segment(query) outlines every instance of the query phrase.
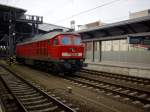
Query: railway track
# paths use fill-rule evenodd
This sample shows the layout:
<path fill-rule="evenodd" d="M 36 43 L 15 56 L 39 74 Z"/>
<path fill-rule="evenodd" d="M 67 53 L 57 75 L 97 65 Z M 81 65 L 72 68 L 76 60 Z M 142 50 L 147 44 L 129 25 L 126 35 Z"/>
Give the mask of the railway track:
<path fill-rule="evenodd" d="M 3 112 L 18 112 L 19 110 L 15 101 L 12 96 L 9 92 L 8 90 L 4 85 L 0 79 L 0 102 L 1 106 L 0 107 L 1 107 L 0 112 L 2 111 Z"/>
<path fill-rule="evenodd" d="M 10 70 L 8 74 L 1 74 L 0 76 L 1 80 L 5 86 L 10 92 L 12 96 L 13 96 L 17 103 L 18 108 L 19 106 L 19 111 L 24 112 L 58 112 L 76 112 L 75 110 L 69 107 L 57 99 L 52 96 L 49 95 L 41 89 L 32 84 L 33 83 L 28 82 L 20 77 L 16 75 L 16 74 L 11 71 Z M 9 70 L 5 68 L 1 66 L 0 65 L 1 69 L 4 69 L 8 71 Z"/>
<path fill-rule="evenodd" d="M 102 78 L 101 76 L 97 77 L 93 77 L 96 75 L 85 75 L 81 73 L 79 74 L 77 74 L 73 77 L 69 77 L 65 78 L 67 79 L 74 82 L 74 83 L 78 83 L 78 84 L 83 86 L 84 87 L 91 87 L 95 89 L 95 90 L 99 92 L 103 92 L 107 95 L 112 96 L 116 98 L 122 99 L 122 100 L 131 102 L 133 104 L 139 105 L 143 108 L 147 110 L 148 109 L 150 109 L 150 90 L 144 88 L 140 88 L 137 86 L 131 86 L 131 84 L 127 85 L 129 84 L 118 82 L 123 79 L 119 79 L 119 77 L 115 76 L 120 80 L 114 81 Z M 145 81 L 145 83 L 148 84 L 148 80 Z M 130 76 L 130 81 L 132 80 Z M 140 81 L 140 83 L 141 85 L 142 81 Z M 126 80 L 128 79 L 126 76 Z M 139 83 L 135 83 L 138 84 L 140 84 Z M 137 81 L 139 82 L 139 80 Z M 89 71 L 88 72 L 89 74 Z M 92 72 L 93 74 L 93 71 Z"/>
<path fill-rule="evenodd" d="M 142 86 L 142 85 L 146 86 L 150 86 L 150 79 L 136 77 L 132 76 L 128 76 L 119 74 L 115 74 L 111 73 L 103 72 L 92 70 L 86 69 L 82 69 L 81 72 L 83 73 L 87 73 L 86 76 L 88 74 L 96 76 L 100 78 L 110 79 L 115 80 L 122 81 L 134 84 L 138 84 Z"/>
<path fill-rule="evenodd" d="M 81 73 L 83 77 L 84 76 L 91 78 L 89 77 L 96 79 L 102 80 L 103 81 L 110 82 L 115 84 L 122 85 L 129 87 L 131 87 L 145 91 L 150 91 L 150 79 L 142 78 L 135 77 L 131 76 L 127 76 L 123 75 L 115 74 L 108 73 L 95 71 L 91 70 L 92 71 L 84 69 L 79 73 Z"/>

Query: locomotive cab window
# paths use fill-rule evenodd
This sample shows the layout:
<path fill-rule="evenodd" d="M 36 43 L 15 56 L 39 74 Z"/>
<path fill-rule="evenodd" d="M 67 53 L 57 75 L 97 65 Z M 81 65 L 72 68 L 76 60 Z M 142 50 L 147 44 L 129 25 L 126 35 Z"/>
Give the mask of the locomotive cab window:
<path fill-rule="evenodd" d="M 74 38 L 74 44 L 76 45 L 80 45 L 81 43 L 81 38 L 77 37 L 78 38 Z"/>
<path fill-rule="evenodd" d="M 48 42 L 48 45 L 50 45 L 50 40 L 46 41 Z"/>
<path fill-rule="evenodd" d="M 71 40 L 70 40 L 69 36 L 64 36 L 63 38 L 62 36 L 61 43 L 64 45 L 70 45 L 71 44 Z"/>
<path fill-rule="evenodd" d="M 53 45 L 58 45 L 58 39 L 56 37 L 53 42 Z"/>
<path fill-rule="evenodd" d="M 63 37 L 62 35 L 61 42 L 63 45 L 80 45 L 81 43 L 81 38 L 77 36 L 68 35 L 64 35 Z"/>

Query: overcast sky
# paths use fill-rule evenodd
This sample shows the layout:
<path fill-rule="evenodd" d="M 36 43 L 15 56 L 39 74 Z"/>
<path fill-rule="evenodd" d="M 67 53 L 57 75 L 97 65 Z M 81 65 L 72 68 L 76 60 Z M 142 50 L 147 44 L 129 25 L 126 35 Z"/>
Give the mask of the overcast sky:
<path fill-rule="evenodd" d="M 27 14 L 43 16 L 44 18 L 44 22 L 60 25 L 68 27 L 70 27 L 70 22 L 71 20 L 75 20 L 75 24 L 77 25 L 81 25 L 92 22 L 96 21 L 100 21 L 99 20 L 106 23 L 109 23 L 118 21 L 128 19 L 129 13 L 130 12 L 136 12 L 141 10 L 150 9 L 150 0 L 0 0 L 0 3 L 14 6 L 22 8 L 27 10 Z M 97 7 L 98 6 L 102 6 L 100 7 L 95 9 L 79 15 L 71 17 L 73 15 L 75 15 L 81 12 Z M 110 2 L 112 2 L 111 1 L 115 1 L 107 5 L 103 5 Z"/>

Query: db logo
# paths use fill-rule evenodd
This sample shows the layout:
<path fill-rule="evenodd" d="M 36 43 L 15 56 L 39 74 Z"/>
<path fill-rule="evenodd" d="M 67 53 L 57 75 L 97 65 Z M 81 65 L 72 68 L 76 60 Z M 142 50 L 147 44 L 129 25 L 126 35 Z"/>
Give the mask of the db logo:
<path fill-rule="evenodd" d="M 73 48 L 68 49 L 72 52 L 75 52 L 75 49 Z"/>

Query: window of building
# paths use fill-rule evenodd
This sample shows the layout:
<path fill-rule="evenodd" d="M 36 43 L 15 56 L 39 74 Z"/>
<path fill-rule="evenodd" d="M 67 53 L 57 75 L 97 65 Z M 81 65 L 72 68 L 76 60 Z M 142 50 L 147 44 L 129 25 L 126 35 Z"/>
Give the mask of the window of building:
<path fill-rule="evenodd" d="M 102 41 L 101 44 L 102 42 L 101 46 L 102 44 L 102 51 L 105 51 L 105 45 L 106 41 Z"/>
<path fill-rule="evenodd" d="M 113 40 L 112 43 L 112 51 L 119 51 L 119 40 Z"/>
<path fill-rule="evenodd" d="M 92 42 L 87 42 L 86 45 L 86 50 L 88 51 L 92 51 Z"/>
<path fill-rule="evenodd" d="M 112 49 L 112 41 L 106 41 L 105 46 L 105 51 L 111 51 Z"/>
<path fill-rule="evenodd" d="M 99 46 L 100 48 L 99 43 L 99 41 L 95 41 L 97 42 L 94 42 L 94 51 L 99 51 Z"/>
<path fill-rule="evenodd" d="M 120 40 L 120 45 L 119 43 L 120 47 L 120 51 L 128 51 L 128 44 L 126 39 L 122 40 Z"/>

